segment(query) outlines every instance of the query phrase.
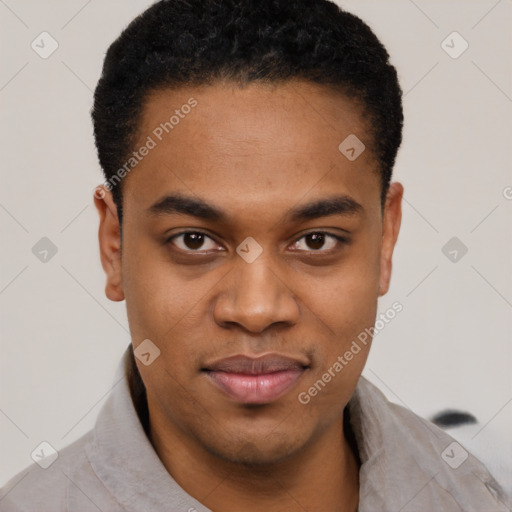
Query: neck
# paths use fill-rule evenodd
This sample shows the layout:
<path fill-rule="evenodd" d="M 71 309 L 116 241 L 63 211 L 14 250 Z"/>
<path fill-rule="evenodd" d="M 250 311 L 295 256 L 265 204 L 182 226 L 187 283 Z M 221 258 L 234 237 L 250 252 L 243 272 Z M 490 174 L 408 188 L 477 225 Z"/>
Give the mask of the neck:
<path fill-rule="evenodd" d="M 247 466 L 230 462 L 211 454 L 183 432 L 162 421 L 157 411 L 149 403 L 151 442 L 167 470 L 184 490 L 213 511 L 232 512 L 243 510 L 247 512 L 266 511 L 294 512 L 298 510 L 314 510 L 320 512 L 353 512 L 357 510 L 359 493 L 359 461 L 344 432 L 343 421 L 336 422 L 300 452 L 283 461 L 271 465 Z"/>

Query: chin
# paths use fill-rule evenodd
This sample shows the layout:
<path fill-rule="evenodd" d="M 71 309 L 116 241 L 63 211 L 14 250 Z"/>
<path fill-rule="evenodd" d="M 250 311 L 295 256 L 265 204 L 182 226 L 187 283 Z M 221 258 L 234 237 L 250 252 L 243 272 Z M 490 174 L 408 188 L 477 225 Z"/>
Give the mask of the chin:
<path fill-rule="evenodd" d="M 262 467 L 272 465 L 284 461 L 301 450 L 305 442 L 280 432 L 273 435 L 264 434 L 262 433 L 260 437 L 252 435 L 250 440 L 247 435 L 241 435 L 236 439 L 227 437 L 222 439 L 217 438 L 215 443 L 204 443 L 204 448 L 213 455 L 230 463 L 251 467 Z"/>

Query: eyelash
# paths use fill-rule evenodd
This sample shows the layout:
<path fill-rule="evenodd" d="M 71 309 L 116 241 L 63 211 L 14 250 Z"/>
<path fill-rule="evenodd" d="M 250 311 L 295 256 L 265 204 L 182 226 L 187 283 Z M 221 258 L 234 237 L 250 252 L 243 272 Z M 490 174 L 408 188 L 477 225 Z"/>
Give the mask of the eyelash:
<path fill-rule="evenodd" d="M 313 231 L 304 234 L 293 243 L 295 244 L 310 235 L 319 234 L 335 239 L 340 245 L 347 245 L 351 242 L 348 238 L 343 236 L 324 231 Z M 191 231 L 185 231 L 175 234 L 168 238 L 165 242 L 166 245 L 176 245 L 172 242 L 178 237 L 189 234 L 200 234 L 217 243 L 210 235 L 202 231 Z M 211 251 L 197 250 L 185 250 L 178 248 L 176 249 L 179 251 L 186 254 L 199 254 L 204 255 Z M 318 250 L 311 249 L 308 251 L 303 251 L 299 250 L 298 252 L 314 253 L 321 254 L 328 254 L 335 250 L 335 248 L 327 250 L 318 249 Z"/>

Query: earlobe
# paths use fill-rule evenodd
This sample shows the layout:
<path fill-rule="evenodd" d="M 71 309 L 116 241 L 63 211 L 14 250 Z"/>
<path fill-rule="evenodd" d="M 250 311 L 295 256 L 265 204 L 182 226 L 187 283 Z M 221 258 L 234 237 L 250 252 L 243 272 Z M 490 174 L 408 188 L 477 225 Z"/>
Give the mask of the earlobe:
<path fill-rule="evenodd" d="M 121 301 L 125 299 L 122 281 L 121 248 L 120 226 L 117 211 L 117 207 L 115 203 L 111 191 L 102 186 L 96 188 L 94 195 L 94 202 L 99 215 L 99 229 L 98 234 L 101 263 L 106 275 L 106 283 L 105 292 L 107 297 L 113 301 Z"/>
<path fill-rule="evenodd" d="M 380 268 L 379 296 L 386 294 L 389 288 L 392 270 L 392 259 L 393 251 L 397 241 L 401 223 L 401 208 L 403 193 L 403 187 L 400 183 L 396 182 L 390 184 L 386 199 L 383 216 L 383 229 Z"/>

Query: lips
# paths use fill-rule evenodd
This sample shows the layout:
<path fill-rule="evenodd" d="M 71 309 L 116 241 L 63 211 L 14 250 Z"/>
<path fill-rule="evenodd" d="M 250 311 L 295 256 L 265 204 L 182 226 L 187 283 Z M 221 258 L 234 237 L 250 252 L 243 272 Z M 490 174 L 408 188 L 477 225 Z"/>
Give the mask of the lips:
<path fill-rule="evenodd" d="M 276 354 L 270 354 L 257 358 L 239 355 L 219 360 L 212 363 L 203 368 L 203 372 L 218 389 L 236 402 L 248 404 L 267 404 L 275 401 L 289 391 L 308 368 L 308 361 L 288 357 Z"/>

